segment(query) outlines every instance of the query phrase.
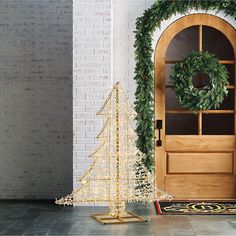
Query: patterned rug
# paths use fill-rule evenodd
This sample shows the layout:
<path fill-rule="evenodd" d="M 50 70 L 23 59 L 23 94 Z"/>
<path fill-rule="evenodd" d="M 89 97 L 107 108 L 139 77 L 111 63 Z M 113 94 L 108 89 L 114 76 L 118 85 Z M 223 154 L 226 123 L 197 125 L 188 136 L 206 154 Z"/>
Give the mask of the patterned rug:
<path fill-rule="evenodd" d="M 163 214 L 167 215 L 169 214 L 182 215 L 214 215 L 236 215 L 236 201 L 205 201 L 164 201 L 160 202 L 156 201 L 155 206 L 157 214 Z"/>

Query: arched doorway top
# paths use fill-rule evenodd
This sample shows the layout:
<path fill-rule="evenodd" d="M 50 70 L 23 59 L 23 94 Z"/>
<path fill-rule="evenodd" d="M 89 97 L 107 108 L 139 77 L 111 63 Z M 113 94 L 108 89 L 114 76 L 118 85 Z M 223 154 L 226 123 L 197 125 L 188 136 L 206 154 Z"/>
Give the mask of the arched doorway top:
<path fill-rule="evenodd" d="M 157 57 L 160 58 L 164 58 L 168 46 L 174 37 L 180 32 L 186 28 L 197 25 L 202 25 L 211 27 L 216 29 L 223 33 L 229 41 L 233 48 L 235 56 L 236 54 L 236 42 L 234 37 L 235 31 L 235 29 L 228 22 L 221 18 L 217 16 L 214 16 L 209 14 L 197 13 L 198 14 L 194 14 L 182 17 L 172 23 L 172 24 L 167 27 L 160 37 L 156 45 L 155 52 L 154 60 L 156 61 Z"/>

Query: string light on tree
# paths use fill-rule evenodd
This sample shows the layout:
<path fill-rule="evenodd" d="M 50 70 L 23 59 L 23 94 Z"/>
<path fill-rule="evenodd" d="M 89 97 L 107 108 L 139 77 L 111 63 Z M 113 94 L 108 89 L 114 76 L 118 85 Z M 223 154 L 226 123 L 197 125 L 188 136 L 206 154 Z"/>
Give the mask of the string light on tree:
<path fill-rule="evenodd" d="M 60 205 L 78 205 L 81 203 L 109 203 L 110 211 L 108 214 L 94 214 L 93 217 L 101 223 L 125 223 L 145 221 L 142 217 L 126 211 L 126 203 L 138 201 L 145 202 L 153 201 L 159 199 L 170 199 L 171 196 L 161 191 L 155 187 L 155 173 L 150 173 L 143 163 L 144 156 L 137 148 L 135 144 L 137 137 L 132 126 L 132 122 L 136 114 L 133 108 L 130 104 L 119 82 L 117 82 L 114 86 L 110 94 L 102 107 L 97 114 L 104 117 L 104 125 L 97 137 L 100 142 L 100 144 L 90 157 L 92 158 L 92 164 L 80 179 L 81 187 L 75 190 L 69 195 L 58 200 L 56 198 L 56 203 Z"/>

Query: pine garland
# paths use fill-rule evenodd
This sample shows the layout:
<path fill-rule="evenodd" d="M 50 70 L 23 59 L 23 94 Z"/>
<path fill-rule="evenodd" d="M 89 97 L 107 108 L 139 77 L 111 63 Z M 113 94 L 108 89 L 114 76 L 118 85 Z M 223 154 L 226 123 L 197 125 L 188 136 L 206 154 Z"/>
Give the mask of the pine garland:
<path fill-rule="evenodd" d="M 183 14 L 192 9 L 199 10 L 197 9 L 210 10 L 223 11 L 226 15 L 230 15 L 236 19 L 236 0 L 225 0 L 221 1 L 217 0 L 158 0 L 148 9 L 144 13 L 142 17 L 137 18 L 136 22 L 135 39 L 135 58 L 136 62 L 135 71 L 135 79 L 137 86 L 135 95 L 136 99 L 135 104 L 135 109 L 138 114 L 136 118 L 137 122 L 137 126 L 136 131 L 138 136 L 137 147 L 146 155 L 145 164 L 151 172 L 154 168 L 154 66 L 152 60 L 153 49 L 152 48 L 152 41 L 153 33 L 156 28 L 160 27 L 161 22 L 168 19 L 173 15 L 177 13 Z"/>

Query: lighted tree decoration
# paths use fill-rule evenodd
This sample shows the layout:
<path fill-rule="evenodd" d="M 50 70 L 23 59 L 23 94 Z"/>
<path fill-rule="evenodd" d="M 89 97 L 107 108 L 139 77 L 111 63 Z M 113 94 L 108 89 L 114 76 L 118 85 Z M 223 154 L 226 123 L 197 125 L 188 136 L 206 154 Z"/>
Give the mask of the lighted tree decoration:
<path fill-rule="evenodd" d="M 56 201 L 57 204 L 64 205 L 78 205 L 82 203 L 109 203 L 110 209 L 110 214 L 97 214 L 91 215 L 101 223 L 115 223 L 138 222 L 143 221 L 145 219 L 130 212 L 126 212 L 126 203 L 137 201 L 146 202 L 161 199 L 170 199 L 169 195 L 164 193 L 155 187 L 155 173 L 150 173 L 143 163 L 142 160 L 144 156 L 137 148 L 135 144 L 137 138 L 134 130 L 132 127 L 132 122 L 136 114 L 133 108 L 130 104 L 119 82 L 114 85 L 111 93 L 102 107 L 97 114 L 104 116 L 104 125 L 97 137 L 100 141 L 100 145 L 92 155 L 92 164 L 80 179 L 81 187 L 73 192 L 69 195 Z"/>

